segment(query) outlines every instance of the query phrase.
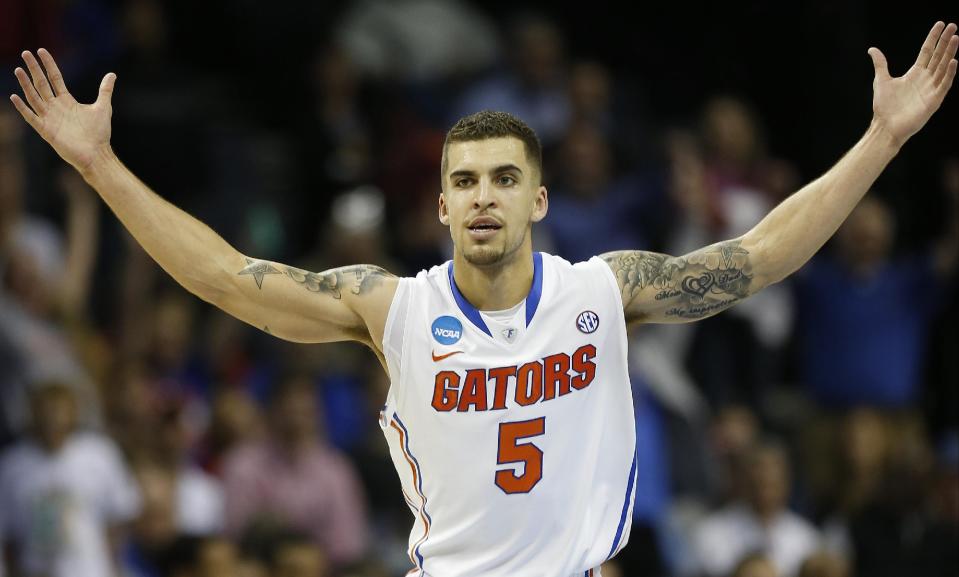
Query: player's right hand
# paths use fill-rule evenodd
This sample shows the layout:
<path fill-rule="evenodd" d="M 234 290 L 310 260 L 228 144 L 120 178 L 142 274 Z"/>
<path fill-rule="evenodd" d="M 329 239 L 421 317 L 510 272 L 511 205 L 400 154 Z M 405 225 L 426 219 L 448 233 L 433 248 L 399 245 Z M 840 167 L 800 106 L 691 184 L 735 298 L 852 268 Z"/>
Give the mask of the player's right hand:
<path fill-rule="evenodd" d="M 61 157 L 82 173 L 88 169 L 98 157 L 110 151 L 111 122 L 112 110 L 111 101 L 116 75 L 112 73 L 107 74 L 101 82 L 97 100 L 91 105 L 79 104 L 66 88 L 60 71 L 50 53 L 41 48 L 38 52 L 43 68 L 31 52 L 25 50 L 22 54 L 30 75 L 20 67 L 16 68 L 15 74 L 23 91 L 25 101 L 18 95 L 11 95 L 10 99 L 23 117 L 56 151 Z"/>

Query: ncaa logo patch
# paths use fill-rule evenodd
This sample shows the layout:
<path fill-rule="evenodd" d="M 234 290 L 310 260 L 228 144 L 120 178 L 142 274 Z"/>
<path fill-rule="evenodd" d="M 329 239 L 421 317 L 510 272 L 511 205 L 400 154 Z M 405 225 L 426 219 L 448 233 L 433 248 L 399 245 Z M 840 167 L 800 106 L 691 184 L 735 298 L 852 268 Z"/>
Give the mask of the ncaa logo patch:
<path fill-rule="evenodd" d="M 441 316 L 434 320 L 432 324 L 431 331 L 434 340 L 443 345 L 453 345 L 461 339 L 463 329 L 462 324 L 459 320 L 451 316 Z"/>
<path fill-rule="evenodd" d="M 576 323 L 578 329 L 585 334 L 589 334 L 594 332 L 598 329 L 599 323 L 599 317 L 595 312 L 587 310 L 579 314 Z"/>

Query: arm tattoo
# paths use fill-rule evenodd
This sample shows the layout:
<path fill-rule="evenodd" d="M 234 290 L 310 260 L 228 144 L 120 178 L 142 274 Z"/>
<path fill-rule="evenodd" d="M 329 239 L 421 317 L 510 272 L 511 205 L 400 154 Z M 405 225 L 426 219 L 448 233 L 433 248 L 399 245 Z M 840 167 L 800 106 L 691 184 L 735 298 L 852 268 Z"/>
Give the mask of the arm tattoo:
<path fill-rule="evenodd" d="M 272 274 L 281 274 L 281 272 L 274 267 L 269 262 L 263 261 L 259 261 L 248 258 L 245 259 L 248 265 L 237 274 L 240 275 L 252 275 L 259 289 L 262 289 L 263 280 L 265 275 Z"/>
<path fill-rule="evenodd" d="M 640 251 L 621 251 L 602 255 L 613 270 L 621 289 L 628 316 L 649 317 L 654 310 L 663 307 L 664 316 L 693 320 L 707 317 L 726 309 L 752 294 L 750 286 L 752 279 L 749 252 L 741 247 L 741 240 L 732 240 L 713 245 L 681 257 L 672 257 L 662 254 Z M 651 298 L 659 303 L 652 305 L 648 302 L 634 303 L 636 296 L 649 287 L 656 291 Z"/>
<path fill-rule="evenodd" d="M 311 292 L 328 294 L 336 299 L 342 299 L 342 290 L 347 290 L 354 295 L 363 295 L 379 285 L 384 277 L 393 276 L 382 268 L 371 265 L 356 265 L 334 269 L 320 273 L 314 273 L 291 267 L 286 267 L 285 274 Z"/>
<path fill-rule="evenodd" d="M 279 270 L 270 263 L 265 261 L 258 261 L 246 258 L 248 265 L 237 274 L 242 275 L 252 275 L 256 281 L 258 288 L 262 289 L 264 275 L 273 274 L 284 274 L 311 292 L 327 294 L 336 299 L 342 299 L 342 291 L 347 290 L 352 294 L 359 295 L 367 293 L 379 284 L 384 277 L 394 276 L 380 267 L 369 265 L 357 265 L 338 268 L 320 273 L 316 273 L 289 266 L 282 266 L 283 270 Z"/>

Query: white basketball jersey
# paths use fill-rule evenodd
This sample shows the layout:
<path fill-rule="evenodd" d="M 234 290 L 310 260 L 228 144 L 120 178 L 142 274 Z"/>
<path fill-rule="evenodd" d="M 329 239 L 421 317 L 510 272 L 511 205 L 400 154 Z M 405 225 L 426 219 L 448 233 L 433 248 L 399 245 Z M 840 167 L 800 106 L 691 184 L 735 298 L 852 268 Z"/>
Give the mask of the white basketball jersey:
<path fill-rule="evenodd" d="M 491 314 L 478 312 L 456 289 L 451 261 L 400 281 L 387 319 L 383 345 L 392 384 L 380 420 L 406 499 L 416 519 L 409 539 L 412 574 L 425 577 L 598 577 L 600 565 L 623 548 L 629 536 L 636 472 L 634 415 L 627 369 L 627 337 L 618 285 L 608 265 L 597 257 L 575 265 L 554 256 L 534 252 L 534 278 L 528 298 L 515 310 Z"/>

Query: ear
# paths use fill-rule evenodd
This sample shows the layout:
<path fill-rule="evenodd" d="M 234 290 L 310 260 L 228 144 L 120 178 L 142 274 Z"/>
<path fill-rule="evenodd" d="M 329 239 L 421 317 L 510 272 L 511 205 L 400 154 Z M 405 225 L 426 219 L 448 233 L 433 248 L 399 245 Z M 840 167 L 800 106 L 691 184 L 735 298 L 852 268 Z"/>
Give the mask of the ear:
<path fill-rule="evenodd" d="M 446 226 L 449 226 L 449 217 L 448 208 L 445 200 L 445 196 L 443 192 L 440 192 L 438 200 L 438 216 L 441 223 Z"/>
<path fill-rule="evenodd" d="M 540 186 L 535 194 L 533 211 L 532 216 L 532 222 L 538 222 L 544 219 L 548 211 L 548 193 L 545 186 Z"/>

